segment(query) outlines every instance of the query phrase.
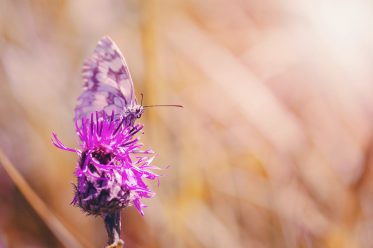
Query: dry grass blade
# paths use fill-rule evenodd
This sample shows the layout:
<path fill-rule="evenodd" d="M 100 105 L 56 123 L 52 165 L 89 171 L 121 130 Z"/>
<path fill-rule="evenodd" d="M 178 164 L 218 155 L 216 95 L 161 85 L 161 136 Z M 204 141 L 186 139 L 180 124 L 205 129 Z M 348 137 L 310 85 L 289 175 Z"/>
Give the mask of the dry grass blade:
<path fill-rule="evenodd" d="M 172 30 L 183 30 L 183 32 L 168 32 L 166 38 L 175 49 L 182 56 L 189 60 L 200 68 L 202 72 L 226 94 L 226 98 L 237 106 L 245 115 L 247 121 L 257 128 L 263 135 L 276 149 L 280 151 L 285 147 L 293 147 L 297 149 L 303 141 L 304 137 L 296 118 L 290 113 L 279 99 L 272 93 L 271 89 L 266 86 L 226 48 L 207 35 L 204 30 L 196 25 L 187 17 L 180 15 L 177 20 L 171 21 L 169 25 Z M 282 123 L 283 127 L 278 133 L 272 123 Z M 264 115 L 258 115 L 258 109 L 265 108 L 268 114 Z M 232 79 L 234 79 L 234 87 L 232 87 Z M 250 97 L 247 97 L 247 92 L 250 92 Z"/>
<path fill-rule="evenodd" d="M 36 212 L 39 215 L 59 241 L 66 247 L 77 247 L 75 248 L 83 247 L 93 247 L 86 244 L 83 246 L 67 229 L 55 215 L 51 211 L 35 192 L 29 185 L 26 181 L 0 148 L 0 163 L 20 191 Z"/>

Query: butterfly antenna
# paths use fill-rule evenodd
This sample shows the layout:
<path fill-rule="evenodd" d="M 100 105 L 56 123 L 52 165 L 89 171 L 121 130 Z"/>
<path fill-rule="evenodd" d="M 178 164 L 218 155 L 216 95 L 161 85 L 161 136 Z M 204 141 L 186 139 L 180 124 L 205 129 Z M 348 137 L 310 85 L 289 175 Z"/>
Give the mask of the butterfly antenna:
<path fill-rule="evenodd" d="M 151 107 L 176 107 L 183 108 L 183 107 L 182 105 L 178 105 L 170 104 L 165 105 L 161 104 L 163 105 L 147 105 L 143 106 L 144 108 Z"/>

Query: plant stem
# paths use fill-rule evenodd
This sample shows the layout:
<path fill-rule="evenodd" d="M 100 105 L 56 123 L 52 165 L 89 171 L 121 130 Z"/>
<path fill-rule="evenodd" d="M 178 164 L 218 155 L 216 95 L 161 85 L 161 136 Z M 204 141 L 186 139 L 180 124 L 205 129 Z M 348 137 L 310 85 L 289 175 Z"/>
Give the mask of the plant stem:
<path fill-rule="evenodd" d="M 112 247 L 111 245 L 117 245 L 113 247 L 124 247 L 122 246 L 124 242 L 120 239 L 121 223 L 121 219 L 120 210 L 118 210 L 111 213 L 106 214 L 103 216 L 105 224 L 106 229 L 108 234 L 108 241 L 109 247 Z"/>

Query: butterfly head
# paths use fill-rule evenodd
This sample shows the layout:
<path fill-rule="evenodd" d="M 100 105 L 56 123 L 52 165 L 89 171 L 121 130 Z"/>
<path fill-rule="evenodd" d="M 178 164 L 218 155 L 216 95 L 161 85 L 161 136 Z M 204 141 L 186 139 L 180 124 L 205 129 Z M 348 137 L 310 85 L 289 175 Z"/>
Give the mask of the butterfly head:
<path fill-rule="evenodd" d="M 127 119 L 129 124 L 132 125 L 134 124 L 135 120 L 140 118 L 142 115 L 144 111 L 143 105 L 135 104 L 131 106 L 128 106 L 125 112 L 126 119 Z"/>
<path fill-rule="evenodd" d="M 133 114 L 137 119 L 141 117 L 144 111 L 144 109 L 142 105 L 138 105 L 138 104 L 134 106 Z"/>

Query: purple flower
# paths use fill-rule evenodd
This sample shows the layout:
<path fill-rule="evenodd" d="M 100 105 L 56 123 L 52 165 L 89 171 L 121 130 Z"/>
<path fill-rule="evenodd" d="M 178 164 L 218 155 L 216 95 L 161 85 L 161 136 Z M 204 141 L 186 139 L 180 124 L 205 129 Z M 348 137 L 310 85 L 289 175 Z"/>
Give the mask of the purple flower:
<path fill-rule="evenodd" d="M 75 186 L 75 195 L 72 203 L 84 210 L 87 214 L 106 216 L 117 212 L 121 209 L 130 205 L 134 205 L 139 212 L 144 215 L 142 208 L 145 206 L 139 201 L 143 198 L 151 198 L 154 194 L 144 182 L 143 179 L 157 180 L 159 176 L 150 170 L 159 168 L 150 165 L 155 156 L 153 150 L 141 150 L 143 145 L 139 142 L 139 138 L 134 136 L 142 130 L 143 126 L 139 124 L 132 126 L 127 126 L 123 124 L 125 116 L 116 121 L 114 113 L 109 117 L 104 113 L 96 113 L 95 119 L 92 113 L 91 119 L 82 119 L 81 122 L 75 121 L 77 133 L 80 139 L 80 145 L 81 149 L 76 149 L 65 147 L 54 132 L 52 141 L 55 146 L 63 150 L 78 153 L 79 159 L 76 168 L 77 183 Z"/>

